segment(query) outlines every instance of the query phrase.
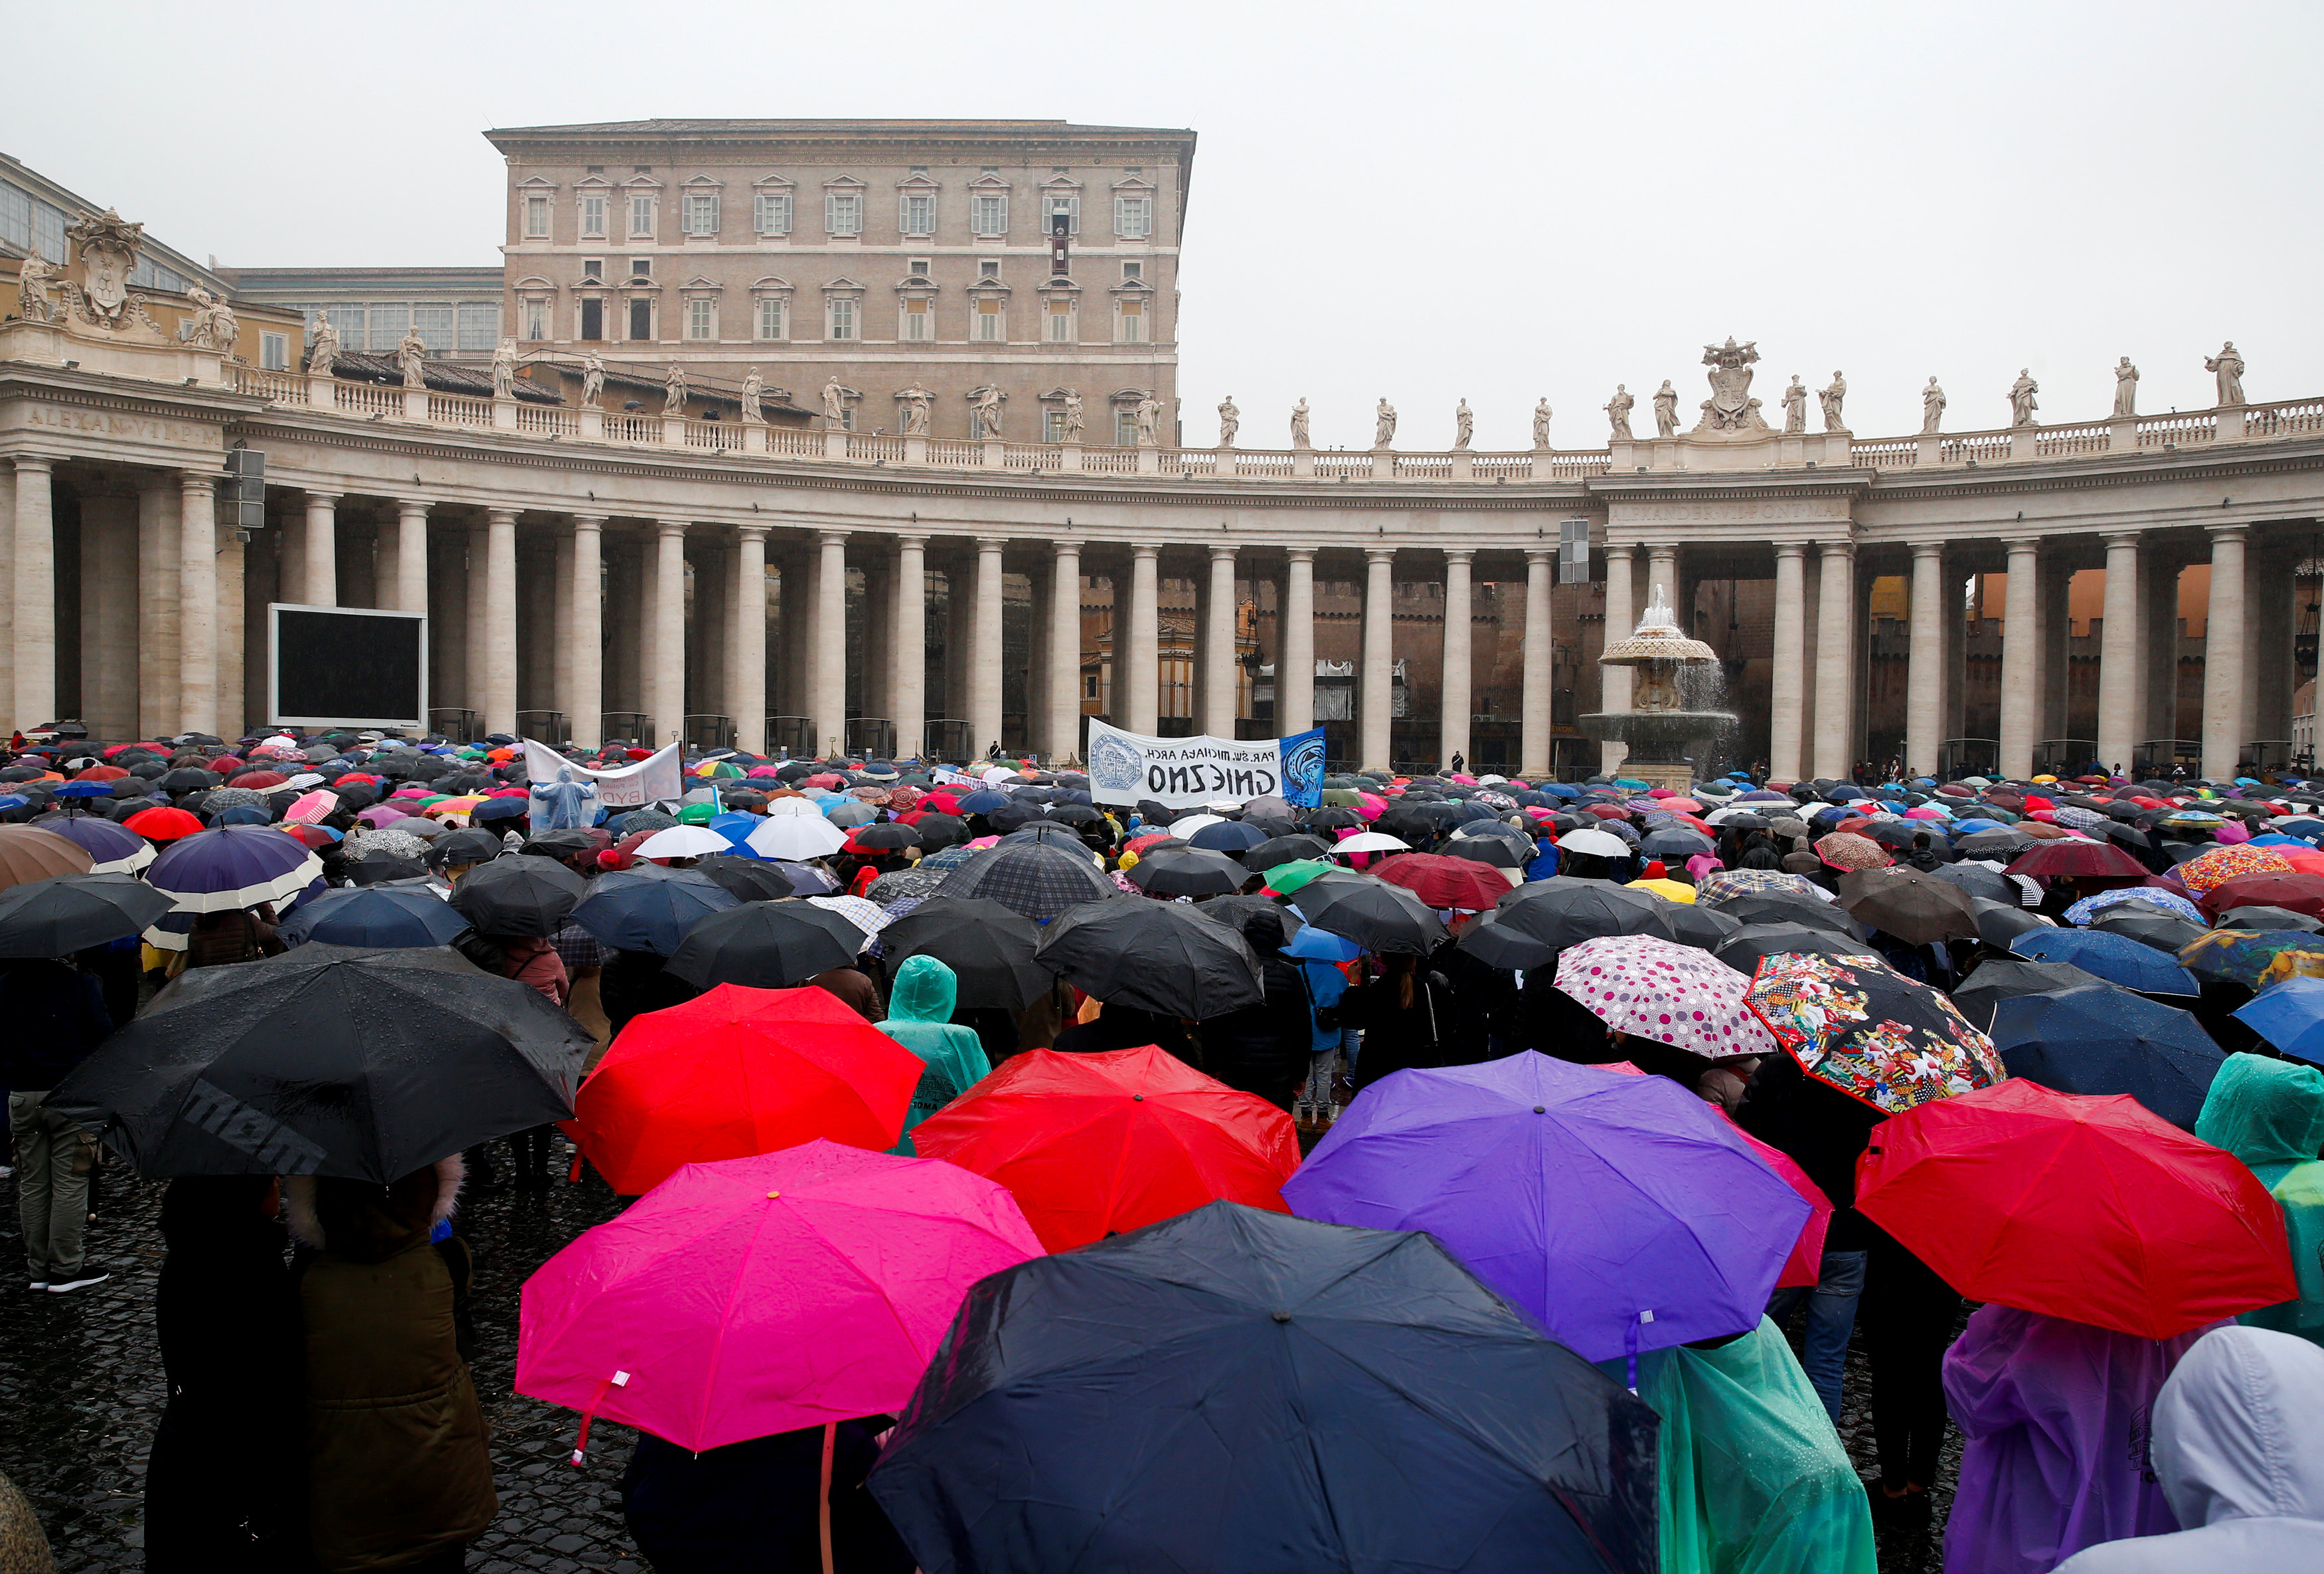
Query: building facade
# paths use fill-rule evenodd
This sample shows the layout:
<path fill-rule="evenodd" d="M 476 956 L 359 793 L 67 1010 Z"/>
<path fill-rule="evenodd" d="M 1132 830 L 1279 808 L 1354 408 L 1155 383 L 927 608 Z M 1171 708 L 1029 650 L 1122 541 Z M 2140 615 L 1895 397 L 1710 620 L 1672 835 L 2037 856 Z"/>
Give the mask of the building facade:
<path fill-rule="evenodd" d="M 431 359 L 488 361 L 502 336 L 503 270 L 493 268 L 235 268 L 217 270 L 239 300 L 266 304 L 295 312 L 310 326 L 319 318 L 328 318 L 346 352 L 392 354 L 408 333 L 417 333 Z"/>

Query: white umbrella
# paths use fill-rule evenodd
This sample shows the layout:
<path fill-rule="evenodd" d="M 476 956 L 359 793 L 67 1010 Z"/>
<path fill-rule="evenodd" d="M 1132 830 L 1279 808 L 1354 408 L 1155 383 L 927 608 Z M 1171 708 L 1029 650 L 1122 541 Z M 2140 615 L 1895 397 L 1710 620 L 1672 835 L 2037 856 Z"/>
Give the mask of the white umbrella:
<path fill-rule="evenodd" d="M 779 818 L 788 816 L 821 816 L 821 810 L 816 800 L 802 797 L 772 798 L 765 806 L 765 818 Z"/>
<path fill-rule="evenodd" d="M 1608 832 L 1586 827 L 1570 832 L 1557 839 L 1555 845 L 1563 851 L 1586 855 L 1610 857 L 1629 857 L 1632 850 L 1622 839 Z"/>
<path fill-rule="evenodd" d="M 817 812 L 767 818 L 747 836 L 745 845 L 763 859 L 804 861 L 837 852 L 845 843 L 845 833 Z"/>
<path fill-rule="evenodd" d="M 1183 838 L 1208 826 L 1226 823 L 1224 816 L 1204 813 L 1173 820 L 1167 828 L 1170 835 Z"/>
<path fill-rule="evenodd" d="M 1365 832 L 1335 843 L 1329 851 L 1333 853 L 1362 853 L 1408 850 L 1408 843 L 1392 835 L 1376 832 Z"/>
<path fill-rule="evenodd" d="M 732 845 L 725 837 L 703 826 L 680 825 L 660 830 L 633 850 L 633 856 L 645 860 L 695 857 L 732 851 Z"/>

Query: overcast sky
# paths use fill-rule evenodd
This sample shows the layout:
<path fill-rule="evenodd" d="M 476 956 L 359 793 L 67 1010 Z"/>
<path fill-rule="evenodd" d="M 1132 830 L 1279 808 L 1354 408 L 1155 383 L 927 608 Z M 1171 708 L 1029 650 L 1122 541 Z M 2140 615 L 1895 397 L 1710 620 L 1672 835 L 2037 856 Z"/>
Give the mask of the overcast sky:
<path fill-rule="evenodd" d="M 1702 345 L 1730 335 L 1759 345 L 1757 392 L 1773 410 L 1792 372 L 1816 387 L 1845 370 L 1850 427 L 1866 437 L 1917 430 L 1921 383 L 1940 377 L 1955 430 L 2006 425 L 2008 384 L 2030 366 L 2047 422 L 2106 415 L 2118 354 L 2140 364 L 2143 410 L 2212 402 L 2202 358 L 2233 337 L 2255 401 L 2324 393 L 2324 314 L 2318 306 L 2324 8 L 2312 4 L 1704 5 L 966 5 L 920 6 L 555 4 L 164 5 L 25 6 L 8 23 L 17 67 L 0 110 L 0 148 L 190 253 L 232 265 L 495 264 L 504 167 L 478 133 L 490 126 L 672 116 L 1038 117 L 1197 130 L 1184 263 L 1181 385 L 1187 441 L 1208 442 L 1219 398 L 1236 397 L 1246 446 L 1286 444 L 1288 405 L 1309 397 L 1318 445 L 1368 446 L 1378 396 L 1400 409 L 1402 446 L 1449 445 L 1455 400 L 1475 406 L 1479 447 L 1525 446 L 1534 400 L 1551 400 L 1559 446 L 1600 445 L 1616 382 L 1639 398 L 1671 377 L 1689 417 L 1704 394 Z"/>

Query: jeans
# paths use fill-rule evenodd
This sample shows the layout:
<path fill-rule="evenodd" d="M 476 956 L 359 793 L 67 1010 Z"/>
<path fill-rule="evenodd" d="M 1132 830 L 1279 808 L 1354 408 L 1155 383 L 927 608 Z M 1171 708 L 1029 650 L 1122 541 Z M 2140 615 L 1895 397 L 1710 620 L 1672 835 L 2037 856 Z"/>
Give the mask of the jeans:
<path fill-rule="evenodd" d="M 1845 1360 L 1866 1279 L 1867 1253 L 1863 1250 L 1824 1252 L 1816 1285 L 1779 1288 L 1771 1298 L 1767 1313 L 1781 1327 L 1804 1299 L 1809 1304 L 1803 1369 L 1837 1429 L 1840 1420 Z"/>
<path fill-rule="evenodd" d="M 20 1217 L 31 1281 L 59 1284 L 80 1277 L 85 1265 L 84 1246 L 89 1183 L 97 1151 L 97 1138 L 73 1122 L 43 1108 L 48 1091 L 12 1091 L 8 1098 L 10 1128 L 18 1151 Z"/>

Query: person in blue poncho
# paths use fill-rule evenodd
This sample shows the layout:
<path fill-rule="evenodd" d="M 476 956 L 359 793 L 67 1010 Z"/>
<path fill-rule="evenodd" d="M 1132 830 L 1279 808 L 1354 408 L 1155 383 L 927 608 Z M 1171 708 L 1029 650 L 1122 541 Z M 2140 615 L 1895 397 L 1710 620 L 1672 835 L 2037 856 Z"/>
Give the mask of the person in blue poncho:
<path fill-rule="evenodd" d="M 973 1028 L 952 1024 L 957 999 L 957 980 L 952 969 L 933 956 L 922 954 L 907 958 L 893 978 L 890 997 L 890 1017 L 875 1024 L 878 1030 L 913 1051 L 926 1064 L 906 1114 L 902 1138 L 890 1152 L 917 1157 L 910 1132 L 918 1124 L 962 1095 L 991 1072 L 990 1061 Z"/>

